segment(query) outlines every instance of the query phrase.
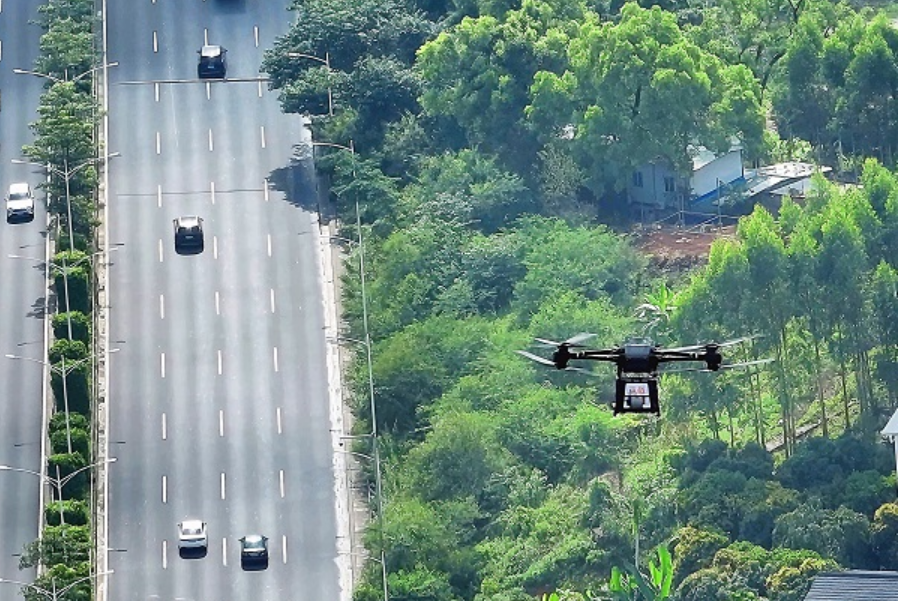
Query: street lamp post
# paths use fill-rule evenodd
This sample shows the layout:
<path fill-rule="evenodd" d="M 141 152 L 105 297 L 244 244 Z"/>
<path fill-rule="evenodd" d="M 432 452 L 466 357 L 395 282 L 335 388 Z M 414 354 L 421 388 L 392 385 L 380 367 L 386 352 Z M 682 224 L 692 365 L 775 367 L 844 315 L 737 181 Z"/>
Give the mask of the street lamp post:
<path fill-rule="evenodd" d="M 0 583 L 12 584 L 17 585 L 34 590 L 43 596 L 54 601 L 63 601 L 62 595 L 72 588 L 84 581 L 113 574 L 113 570 L 95 573 L 78 579 L 61 589 L 57 590 L 56 587 L 55 578 L 51 580 L 52 589 L 48 590 L 31 583 L 4 578 L 0 578 Z"/>
<path fill-rule="evenodd" d="M 60 501 L 59 511 L 60 515 L 60 523 L 64 525 L 64 514 L 61 502 L 63 501 L 62 488 L 77 475 L 85 471 L 98 466 L 116 462 L 117 458 L 113 457 L 104 461 L 84 466 L 61 478 L 59 476 L 57 467 L 57 477 L 55 478 L 36 471 L 24 468 L 19 468 L 6 465 L 0 465 L 0 471 L 6 471 L 30 474 L 39 477 L 42 481 L 51 485 L 55 489 L 57 500 Z"/>
<path fill-rule="evenodd" d="M 17 74 L 30 75 L 47 79 L 55 83 L 61 83 L 76 82 L 85 77 L 97 71 L 105 68 L 118 66 L 119 62 L 112 62 L 96 66 L 83 73 L 71 78 L 68 77 L 68 71 L 66 68 L 63 79 L 51 75 L 31 70 L 15 68 L 13 69 L 13 73 Z"/>
<path fill-rule="evenodd" d="M 120 155 L 120 153 L 116 152 L 104 156 L 91 158 L 70 169 L 68 165 L 68 158 L 63 159 L 63 169 L 54 168 L 51 164 L 43 164 L 21 159 L 12 159 L 12 163 L 32 165 L 46 168 L 48 172 L 50 172 L 64 179 L 65 185 L 66 208 L 67 212 L 67 224 L 69 243 L 69 249 L 74 251 L 73 227 L 70 192 L 70 180 L 77 172 L 91 165 Z"/>
<path fill-rule="evenodd" d="M 329 116 L 333 116 L 333 104 L 332 89 L 330 83 L 331 70 L 329 60 L 329 53 L 325 51 L 325 59 L 313 55 L 296 52 L 288 52 L 285 56 L 292 58 L 304 58 L 320 62 L 324 64 L 328 72 L 328 112 Z"/>
<path fill-rule="evenodd" d="M 27 361 L 40 364 L 50 369 L 51 371 L 60 375 L 62 380 L 64 408 L 66 422 L 67 450 L 70 455 L 72 453 L 71 432 L 69 413 L 69 407 L 67 383 L 67 376 L 85 362 L 93 359 L 94 355 L 83 358 L 67 365 L 65 356 L 62 357 L 61 366 L 57 367 L 47 361 L 10 354 L 4 356 L 9 359 Z M 119 352 L 119 349 L 110 349 L 109 353 Z"/>
<path fill-rule="evenodd" d="M 353 340 L 365 346 L 367 364 L 371 422 L 371 433 L 373 460 L 375 471 L 375 485 L 378 509 L 378 519 L 380 551 L 380 559 L 384 601 L 389 601 L 389 595 L 385 554 L 382 477 L 377 426 L 371 343 L 369 328 L 364 257 L 364 249 L 358 196 L 355 200 L 356 221 L 359 255 L 360 283 L 361 288 L 363 317 L 364 341 Z M 336 148 L 349 151 L 353 158 L 353 177 L 355 165 L 355 152 L 352 140 L 348 146 L 329 142 L 313 142 L 312 145 Z"/>

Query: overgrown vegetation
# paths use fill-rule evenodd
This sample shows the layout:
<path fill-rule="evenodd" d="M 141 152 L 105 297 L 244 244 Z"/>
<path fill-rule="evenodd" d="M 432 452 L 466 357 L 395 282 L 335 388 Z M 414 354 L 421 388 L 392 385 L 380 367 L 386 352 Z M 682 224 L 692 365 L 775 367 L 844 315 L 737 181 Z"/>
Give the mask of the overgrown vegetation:
<path fill-rule="evenodd" d="M 88 466 L 92 463 L 91 320 L 93 289 L 90 267 L 97 173 L 94 165 L 98 155 L 96 128 L 100 112 L 92 91 L 92 70 L 97 62 L 93 28 L 95 21 L 93 0 L 56 0 L 39 6 L 39 22 L 44 31 L 40 41 L 40 52 L 33 69 L 46 77 L 48 83 L 37 108 L 38 118 L 31 126 L 35 140 L 22 151 L 33 162 L 48 166 L 48 181 L 40 186 L 47 194 L 55 244 L 60 249 L 51 261 L 58 313 L 52 317 L 54 339 L 49 354 L 55 410 L 49 424 L 50 454 L 46 473 L 53 483 L 54 499 L 44 510 L 45 524 L 40 539 L 27 546 L 20 559 L 21 568 L 41 565 L 44 569 L 32 586 L 21 589 L 27 601 L 45 600 L 52 592 L 54 599 L 80 601 L 92 598 L 91 558 L 92 538 L 89 507 L 91 476 Z"/>
<path fill-rule="evenodd" d="M 896 404 L 898 275 L 894 267 L 898 184 L 892 168 L 898 39 L 885 19 L 832 2 L 709 2 L 698 8 L 676 1 L 653 5 L 545 0 L 451 2 L 295 0 L 296 24 L 266 55 L 265 65 L 287 111 L 312 112 L 315 138 L 355 148 L 353 154 L 332 148 L 319 156 L 318 168 L 328 173 L 346 237 L 355 238 L 356 202 L 361 212 L 376 412 L 384 476 L 383 533 L 373 520 L 366 543 L 378 555 L 383 541 L 391 599 L 523 601 L 556 590 L 560 599 L 800 600 L 816 572 L 840 568 L 894 568 L 897 507 L 890 455 L 876 433 Z M 618 229 L 627 219 L 625 183 L 635 169 L 653 161 L 686 170 L 692 144 L 723 151 L 734 136 L 740 139 L 749 159 L 765 161 L 809 154 L 864 184 L 848 190 L 819 180 L 804 204 L 786 201 L 777 216 L 759 208 L 741 221 L 736 239 L 715 243 L 707 267 L 675 277 L 655 272 Z M 650 324 L 657 341 L 687 343 L 755 333 L 744 358 L 773 357 L 772 365 L 712 376 L 665 376 L 662 420 L 613 418 L 608 408 L 611 378 L 536 370 L 511 352 L 538 336 L 560 339 L 580 331 L 594 331 L 597 345 L 614 345 Z M 365 340 L 357 247 L 346 262 L 344 313 L 349 336 Z M 351 374 L 359 433 L 371 431 L 367 372 L 363 358 Z M 381 599 L 380 567 L 371 565 L 355 595 L 358 601 Z M 327 58 L 329 65 L 287 57 L 292 52 Z M 327 117 L 329 94 L 336 113 Z"/>

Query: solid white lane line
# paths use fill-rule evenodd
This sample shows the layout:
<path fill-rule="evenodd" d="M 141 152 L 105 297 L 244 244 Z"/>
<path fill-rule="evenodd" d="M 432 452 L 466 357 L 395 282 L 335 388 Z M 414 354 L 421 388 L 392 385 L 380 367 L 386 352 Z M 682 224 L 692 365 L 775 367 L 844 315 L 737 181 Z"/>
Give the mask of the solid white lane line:
<path fill-rule="evenodd" d="M 163 243 L 162 239 L 159 239 L 158 246 L 159 261 L 163 263 Z"/>
<path fill-rule="evenodd" d="M 276 411 L 276 416 L 277 428 L 278 434 L 282 434 L 283 430 L 282 429 L 282 425 L 281 408 L 277 406 Z"/>
<path fill-rule="evenodd" d="M 226 496 L 225 473 L 223 471 L 220 476 L 220 486 L 221 498 L 223 501 L 226 497 Z"/>
<path fill-rule="evenodd" d="M 270 289 L 270 303 L 271 313 L 275 313 L 276 306 L 275 301 L 275 293 L 274 289 Z"/>
<path fill-rule="evenodd" d="M 271 236 L 269 233 L 267 236 L 267 252 L 269 257 L 273 256 L 272 255 L 272 243 Z"/>
<path fill-rule="evenodd" d="M 2 40 L 0 40 L 0 60 L 2 60 Z"/>
<path fill-rule="evenodd" d="M 221 350 L 218 350 L 217 352 L 218 374 L 219 375 L 223 374 L 222 373 L 222 354 Z"/>
<path fill-rule="evenodd" d="M 284 471 L 280 469 L 279 474 L 279 483 L 280 497 L 283 498 L 285 497 L 285 486 Z"/>
<path fill-rule="evenodd" d="M 218 291 L 216 291 L 215 294 L 215 306 L 216 314 L 220 316 L 220 296 Z"/>
<path fill-rule="evenodd" d="M 208 132 L 208 141 L 209 151 L 214 151 L 213 136 L 213 132 L 211 128 L 210 128 Z"/>
<path fill-rule="evenodd" d="M 260 126 L 261 146 L 264 150 L 266 147 L 265 129 L 264 126 Z"/>
<path fill-rule="evenodd" d="M 167 476 L 162 476 L 162 503 L 167 503 Z"/>
<path fill-rule="evenodd" d="M 167 438 L 167 427 L 166 414 L 162 413 L 161 427 L 162 431 L 162 440 L 166 440 Z"/>
<path fill-rule="evenodd" d="M 262 83 L 260 80 L 257 85 L 258 85 L 258 97 L 261 98 L 263 94 L 263 90 Z"/>
<path fill-rule="evenodd" d="M 206 82 L 206 90 L 207 100 L 211 100 L 211 82 Z"/>
<path fill-rule="evenodd" d="M 167 569 L 167 541 L 163 540 L 162 545 L 162 565 L 163 569 Z"/>
<path fill-rule="evenodd" d="M 156 155 L 161 154 L 161 133 L 157 131 L 156 134 Z"/>
<path fill-rule="evenodd" d="M 224 437 L 224 419 L 223 410 L 219 410 L 219 431 L 220 437 Z"/>
<path fill-rule="evenodd" d="M 153 51 L 154 53 L 158 53 L 158 39 L 157 32 L 154 30 L 152 35 L 153 39 Z"/>
<path fill-rule="evenodd" d="M 162 187 L 161 185 L 157 185 L 157 204 L 160 209 L 162 206 Z"/>
<path fill-rule="evenodd" d="M 164 295 L 160 295 L 159 299 L 160 311 L 160 316 L 164 321 L 165 315 Z"/>
<path fill-rule="evenodd" d="M 159 103 L 160 99 L 160 85 L 157 81 L 154 84 L 154 90 L 155 102 Z"/>
<path fill-rule="evenodd" d="M 217 236 L 213 236 L 213 256 L 216 260 L 218 257 L 218 249 Z"/>
<path fill-rule="evenodd" d="M 165 379 L 165 353 L 163 352 L 160 357 L 161 377 Z"/>
<path fill-rule="evenodd" d="M 227 566 L 227 538 L 223 538 L 222 541 L 222 561 L 224 566 Z"/>
<path fill-rule="evenodd" d="M 264 181 L 263 192 L 265 202 L 269 201 L 269 180 L 266 178 Z"/>
<path fill-rule="evenodd" d="M 255 47 L 259 47 L 260 40 L 259 33 L 259 27 L 256 25 L 254 25 L 254 35 Z"/>
<path fill-rule="evenodd" d="M 212 204 L 215 204 L 215 185 L 213 180 L 211 183 L 210 181 L 210 188 L 211 200 Z"/>
<path fill-rule="evenodd" d="M 209 45 L 208 30 L 207 28 L 204 28 L 204 45 Z"/>
<path fill-rule="evenodd" d="M 287 536 L 283 534 L 282 541 L 283 563 L 286 564 L 287 562 Z"/>
<path fill-rule="evenodd" d="M 278 351 L 277 347 L 273 347 L 273 359 L 274 371 L 277 372 L 279 371 L 278 366 Z"/>

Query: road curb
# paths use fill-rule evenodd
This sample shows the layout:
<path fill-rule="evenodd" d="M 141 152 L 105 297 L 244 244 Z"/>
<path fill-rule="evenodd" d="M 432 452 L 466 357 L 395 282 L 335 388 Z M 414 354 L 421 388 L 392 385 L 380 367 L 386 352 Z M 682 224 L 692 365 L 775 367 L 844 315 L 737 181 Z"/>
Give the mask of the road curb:
<path fill-rule="evenodd" d="M 102 253 L 94 266 L 94 277 L 95 293 L 93 342 L 95 354 L 95 372 L 94 421 L 96 458 L 99 463 L 94 481 L 94 521 L 96 574 L 102 574 L 95 583 L 95 600 L 107 601 L 108 545 L 108 518 L 107 514 L 108 492 L 107 482 L 108 454 L 108 419 L 106 365 L 108 346 L 108 327 L 106 313 L 108 302 L 107 260 L 108 229 L 107 208 L 108 174 L 108 118 L 107 41 L 106 0 L 96 0 L 102 31 L 102 46 L 101 57 L 103 68 L 99 70 L 95 79 L 97 102 L 103 111 L 102 123 L 98 132 L 98 147 L 105 159 L 98 162 L 98 187 L 95 211 L 99 225 L 96 229 L 95 238 L 97 251 Z"/>

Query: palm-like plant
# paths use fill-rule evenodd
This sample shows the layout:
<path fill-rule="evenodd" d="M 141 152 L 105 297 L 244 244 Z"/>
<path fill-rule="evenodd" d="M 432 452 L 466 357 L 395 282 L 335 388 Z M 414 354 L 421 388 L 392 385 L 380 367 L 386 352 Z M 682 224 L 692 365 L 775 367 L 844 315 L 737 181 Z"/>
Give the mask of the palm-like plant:
<path fill-rule="evenodd" d="M 645 302 L 636 307 L 635 312 L 637 318 L 644 322 L 643 335 L 647 336 L 659 327 L 663 328 L 662 335 L 666 336 L 669 332 L 670 320 L 677 308 L 677 296 L 663 281 L 650 293 L 645 296 Z"/>

